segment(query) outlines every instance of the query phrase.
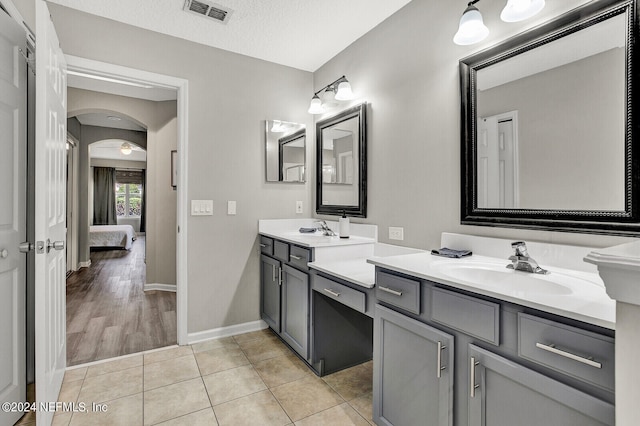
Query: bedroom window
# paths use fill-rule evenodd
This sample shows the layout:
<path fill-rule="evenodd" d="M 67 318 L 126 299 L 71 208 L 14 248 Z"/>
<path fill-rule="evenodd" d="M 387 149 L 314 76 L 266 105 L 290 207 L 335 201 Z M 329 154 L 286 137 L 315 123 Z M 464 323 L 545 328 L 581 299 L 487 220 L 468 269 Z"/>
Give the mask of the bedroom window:
<path fill-rule="evenodd" d="M 142 184 L 130 184 L 116 183 L 116 212 L 118 217 L 141 217 L 142 192 Z"/>

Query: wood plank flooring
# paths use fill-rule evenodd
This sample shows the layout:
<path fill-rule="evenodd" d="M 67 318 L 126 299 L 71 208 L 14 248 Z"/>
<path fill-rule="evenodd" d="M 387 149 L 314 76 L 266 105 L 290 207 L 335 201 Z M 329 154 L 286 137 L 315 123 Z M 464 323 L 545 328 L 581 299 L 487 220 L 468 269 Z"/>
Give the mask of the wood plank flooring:
<path fill-rule="evenodd" d="M 134 241 L 131 251 L 123 250 L 104 250 L 91 252 L 91 267 L 78 270 L 67 278 L 67 365 L 74 365 L 176 344 L 176 330 L 175 293 L 160 291 L 143 292 L 145 280 L 145 240 L 143 236 Z"/>

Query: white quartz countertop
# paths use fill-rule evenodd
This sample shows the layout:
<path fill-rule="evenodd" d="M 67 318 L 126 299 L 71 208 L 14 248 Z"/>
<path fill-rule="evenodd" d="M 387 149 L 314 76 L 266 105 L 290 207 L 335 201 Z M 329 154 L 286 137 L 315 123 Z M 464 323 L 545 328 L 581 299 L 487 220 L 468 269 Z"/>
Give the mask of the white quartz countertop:
<path fill-rule="evenodd" d="M 571 270 L 554 267 L 549 267 L 550 275 L 556 274 L 578 278 L 569 284 L 567 292 L 563 293 L 539 291 L 523 294 L 513 287 L 506 284 L 502 287 L 494 285 L 488 286 L 475 280 L 453 279 L 441 271 L 443 264 L 461 265 L 461 259 L 452 259 L 434 256 L 427 252 L 406 255 L 389 257 L 372 257 L 367 260 L 370 264 L 401 273 L 447 285 L 456 288 L 488 296 L 596 325 L 610 329 L 615 329 L 615 301 L 608 297 L 602 280 L 597 273 Z M 466 262 L 475 261 L 482 263 L 497 263 L 501 262 L 506 266 L 509 261 L 475 254 L 462 260 Z M 528 274 L 525 272 L 513 271 L 514 274 Z"/>
<path fill-rule="evenodd" d="M 357 259 L 350 259 L 341 261 L 325 262 L 315 262 L 309 263 L 309 267 L 352 283 L 367 288 L 373 288 L 375 285 L 375 266 L 368 263 L 366 258 L 361 258 Z"/>
<path fill-rule="evenodd" d="M 351 236 L 348 238 L 341 238 L 338 236 L 324 236 L 321 232 L 311 233 L 301 233 L 296 231 L 284 232 L 264 232 L 264 231 L 259 234 L 284 241 L 306 247 L 334 247 L 355 245 L 364 244 L 371 244 L 375 242 L 374 238 L 363 237 L 359 236 Z"/>

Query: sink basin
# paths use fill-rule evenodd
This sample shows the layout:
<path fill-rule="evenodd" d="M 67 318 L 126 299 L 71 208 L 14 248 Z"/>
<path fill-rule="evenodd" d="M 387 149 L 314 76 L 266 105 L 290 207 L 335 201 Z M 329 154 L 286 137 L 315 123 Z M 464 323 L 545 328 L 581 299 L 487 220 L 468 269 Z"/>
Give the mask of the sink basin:
<path fill-rule="evenodd" d="M 534 293 L 552 295 L 568 295 L 580 288 L 593 283 L 587 280 L 558 272 L 551 271 L 548 275 L 536 274 L 509 269 L 505 268 L 508 261 L 501 264 L 496 263 L 461 260 L 433 264 L 434 270 L 453 280 L 474 283 L 480 285 L 484 288 L 510 292 L 521 296 Z"/>

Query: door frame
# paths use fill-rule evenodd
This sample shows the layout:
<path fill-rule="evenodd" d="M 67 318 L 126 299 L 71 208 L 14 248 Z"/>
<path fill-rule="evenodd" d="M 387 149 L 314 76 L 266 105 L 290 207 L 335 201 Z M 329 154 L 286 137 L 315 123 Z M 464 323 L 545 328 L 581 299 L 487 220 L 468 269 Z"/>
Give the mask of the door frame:
<path fill-rule="evenodd" d="M 178 157 L 177 217 L 176 242 L 176 312 L 177 344 L 182 345 L 188 344 L 187 316 L 188 285 L 187 262 L 187 238 L 188 186 L 187 171 L 188 157 L 188 80 L 176 77 L 117 65 L 70 55 L 65 55 L 68 70 L 121 80 L 177 90 L 177 135 Z"/>

